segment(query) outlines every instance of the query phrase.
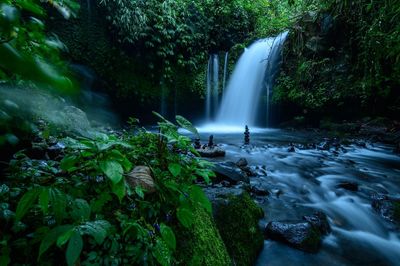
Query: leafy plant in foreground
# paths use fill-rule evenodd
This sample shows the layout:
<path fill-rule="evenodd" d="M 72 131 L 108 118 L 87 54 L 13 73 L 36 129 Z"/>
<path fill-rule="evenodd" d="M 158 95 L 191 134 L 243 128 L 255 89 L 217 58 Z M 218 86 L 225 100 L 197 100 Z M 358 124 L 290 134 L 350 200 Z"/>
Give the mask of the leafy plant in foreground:
<path fill-rule="evenodd" d="M 159 133 L 154 133 L 141 129 L 134 134 L 125 133 L 121 136 L 101 133 L 94 134 L 92 138 L 74 138 L 68 137 L 62 140 L 65 147 L 61 161 L 41 160 L 31 160 L 21 151 L 10 164 L 10 173 L 6 178 L 0 194 L 0 220 L 1 224 L 0 247 L 2 254 L 0 258 L 3 264 L 13 263 L 30 264 L 53 264 L 62 253 L 65 257 L 66 265 L 123 265 L 127 264 L 144 265 L 170 265 L 174 263 L 174 254 L 176 247 L 176 223 L 189 227 L 194 223 L 193 210 L 199 206 L 211 213 L 211 205 L 200 187 L 194 184 L 201 179 L 207 183 L 213 174 L 208 168 L 209 163 L 198 158 L 189 138 L 178 133 L 178 128 L 182 127 L 198 135 L 196 129 L 183 117 L 177 116 L 178 126 L 160 116 Z M 156 192 L 150 193 L 140 186 L 132 186 L 128 179 L 132 178 L 128 173 L 137 165 L 145 165 L 150 167 L 154 180 Z"/>

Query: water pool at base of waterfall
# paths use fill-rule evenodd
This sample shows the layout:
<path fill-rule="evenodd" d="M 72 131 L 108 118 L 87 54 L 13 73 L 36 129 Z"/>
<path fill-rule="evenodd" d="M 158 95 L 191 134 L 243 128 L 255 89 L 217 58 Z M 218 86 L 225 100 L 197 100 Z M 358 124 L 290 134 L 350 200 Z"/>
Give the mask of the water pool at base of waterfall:
<path fill-rule="evenodd" d="M 243 129 L 231 128 L 227 131 L 219 130 L 214 126 L 200 128 L 201 140 L 205 141 L 210 134 L 214 134 L 214 141 L 226 150 L 226 157 L 212 160 L 216 162 L 231 161 L 235 162 L 245 157 L 251 167 L 264 167 L 266 174 L 251 178 L 251 185 L 257 184 L 271 192 L 268 197 L 255 197 L 256 202 L 265 210 L 265 217 L 260 223 L 263 228 L 269 221 L 301 220 L 303 215 L 307 215 L 319 210 L 327 215 L 332 231 L 328 236 L 324 237 L 320 251 L 314 254 L 297 250 L 279 242 L 267 240 L 256 264 L 257 266 L 272 265 L 396 265 L 400 262 L 400 238 L 399 229 L 376 213 L 371 206 L 371 194 L 380 193 L 396 197 L 400 197 L 400 156 L 393 153 L 393 147 L 380 143 L 365 142 L 362 146 L 355 140 L 340 146 L 339 150 L 334 149 L 328 150 L 318 149 L 318 145 L 326 140 L 324 134 L 312 131 L 289 131 L 274 129 L 251 129 L 250 145 L 243 145 Z M 358 191 L 351 191 L 336 187 L 340 182 L 358 183 Z M 287 151 L 290 146 L 295 147 L 295 152 Z"/>

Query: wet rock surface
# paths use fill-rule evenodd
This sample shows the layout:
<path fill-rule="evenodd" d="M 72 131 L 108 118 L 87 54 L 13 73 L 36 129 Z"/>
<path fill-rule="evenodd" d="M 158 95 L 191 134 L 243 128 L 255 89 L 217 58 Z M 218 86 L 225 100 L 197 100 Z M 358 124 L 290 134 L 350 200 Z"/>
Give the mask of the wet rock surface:
<path fill-rule="evenodd" d="M 303 216 L 303 221 L 275 221 L 269 222 L 265 228 L 264 233 L 265 238 L 282 242 L 294 248 L 308 252 L 317 252 L 321 245 L 322 236 L 332 233 L 326 214 L 319 212 L 313 213 L 315 214 Z"/>
<path fill-rule="evenodd" d="M 283 222 L 269 222 L 264 231 L 265 238 L 282 242 L 287 244 L 295 248 L 308 252 L 317 252 L 321 244 L 321 235 L 310 223 L 306 222 L 281 221 Z"/>
<path fill-rule="evenodd" d="M 386 220 L 396 224 L 400 225 L 400 198 L 396 197 L 392 197 L 387 195 L 379 194 L 376 194 L 372 195 L 372 201 L 371 205 L 372 207 L 380 216 Z"/>
<path fill-rule="evenodd" d="M 209 158 L 224 157 L 226 153 L 224 149 L 218 146 L 209 147 L 207 146 L 195 150 L 203 157 Z"/>
<path fill-rule="evenodd" d="M 357 183 L 353 182 L 341 182 L 335 187 L 343 189 L 350 191 L 358 191 L 358 187 L 359 187 Z"/>
<path fill-rule="evenodd" d="M 225 180 L 231 183 L 232 184 L 236 184 L 241 181 L 249 184 L 250 180 L 247 174 L 234 163 L 232 162 L 225 162 L 223 163 L 219 163 L 214 165 L 212 169 L 216 174 L 216 182 L 221 182 L 219 181 Z"/>
<path fill-rule="evenodd" d="M 331 228 L 329 224 L 327 216 L 323 213 L 318 211 L 319 212 L 313 213 L 315 214 L 303 216 L 303 220 L 307 221 L 309 223 L 323 235 L 327 235 L 327 234 L 331 233 Z"/>

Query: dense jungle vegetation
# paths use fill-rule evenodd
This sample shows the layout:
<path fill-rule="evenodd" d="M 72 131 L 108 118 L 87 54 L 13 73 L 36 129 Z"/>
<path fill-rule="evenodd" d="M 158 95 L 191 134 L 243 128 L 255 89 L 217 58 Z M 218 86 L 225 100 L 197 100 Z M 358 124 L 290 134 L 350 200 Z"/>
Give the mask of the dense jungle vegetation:
<path fill-rule="evenodd" d="M 245 46 L 254 41 L 289 29 L 289 38 L 284 49 L 284 62 L 273 95 L 275 105 L 284 107 L 282 119 L 298 118 L 315 121 L 374 116 L 396 117 L 400 111 L 400 0 L 168 0 L 90 0 L 86 1 L 64 0 L 41 1 L 33 0 L 0 0 L 0 265 L 203 265 L 251 265 L 257 256 L 243 246 L 227 244 L 226 236 L 234 233 L 219 230 L 212 217 L 212 206 L 202 189 L 215 178 L 211 163 L 201 158 L 193 147 L 191 138 L 197 138 L 199 134 L 192 124 L 177 112 L 194 120 L 201 114 L 204 103 L 206 70 L 209 54 L 229 52 L 229 72 Z M 114 108 L 124 120 L 122 129 L 113 129 L 101 121 L 93 122 L 92 118 L 73 105 L 81 99 L 85 78 L 73 69 L 82 65 L 90 68 L 96 78 L 91 90 L 109 94 Z M 245 197 L 238 204 L 249 212 L 244 222 L 250 224 L 244 236 L 251 239 L 256 233 L 260 210 Z M 157 113 L 162 98 L 168 103 L 168 112 L 163 116 Z M 157 129 L 148 131 L 142 126 L 158 120 Z M 182 135 L 178 129 L 186 129 L 191 135 Z"/>

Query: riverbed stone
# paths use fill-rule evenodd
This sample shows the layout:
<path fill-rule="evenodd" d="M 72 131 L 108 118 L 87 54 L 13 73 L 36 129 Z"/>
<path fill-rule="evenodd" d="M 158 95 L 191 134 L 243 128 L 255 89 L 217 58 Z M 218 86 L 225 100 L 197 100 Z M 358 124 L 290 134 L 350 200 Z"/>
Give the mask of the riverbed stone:
<path fill-rule="evenodd" d="M 327 235 L 327 234 L 331 233 L 331 228 L 327 218 L 326 214 L 323 213 L 319 211 L 311 215 L 307 215 L 303 216 L 303 220 L 307 221 L 309 223 L 323 235 Z"/>
<path fill-rule="evenodd" d="M 354 182 L 341 182 L 335 187 L 340 188 L 351 191 L 358 191 L 358 184 Z"/>
<path fill-rule="evenodd" d="M 282 242 L 297 249 L 308 252 L 317 252 L 321 245 L 321 233 L 313 225 L 308 222 L 288 221 L 277 221 L 268 223 L 264 230 L 264 234 L 266 238 Z"/>
<path fill-rule="evenodd" d="M 248 160 L 247 162 L 246 158 L 240 158 L 236 163 L 237 166 L 241 168 L 244 167 L 248 166 Z"/>
<path fill-rule="evenodd" d="M 372 197 L 371 207 L 382 217 L 386 220 L 396 224 L 400 225 L 400 198 L 388 196 L 388 195 L 379 194 L 375 194 Z"/>
<path fill-rule="evenodd" d="M 210 147 L 208 146 L 206 146 L 195 150 L 203 157 L 209 158 L 224 157 L 226 153 L 224 149 L 218 146 L 214 146 Z"/>
<path fill-rule="evenodd" d="M 232 162 L 223 162 L 225 163 L 221 163 L 215 164 L 212 168 L 212 170 L 216 173 L 216 177 L 215 181 L 220 182 L 224 180 L 228 181 L 232 184 L 236 184 L 241 181 L 247 183 L 251 182 L 247 174 L 234 163 Z"/>

